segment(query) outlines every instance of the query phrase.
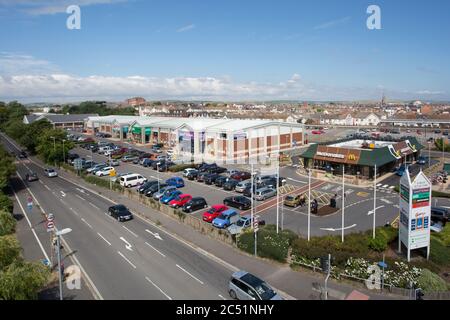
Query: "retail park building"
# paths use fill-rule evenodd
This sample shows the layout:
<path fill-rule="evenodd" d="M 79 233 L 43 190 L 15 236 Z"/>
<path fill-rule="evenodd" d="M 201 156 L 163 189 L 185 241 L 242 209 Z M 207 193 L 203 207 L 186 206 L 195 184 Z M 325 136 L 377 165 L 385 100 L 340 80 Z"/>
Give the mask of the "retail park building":
<path fill-rule="evenodd" d="M 176 156 L 198 160 L 224 162 L 248 162 L 250 158 L 259 161 L 276 156 L 281 152 L 291 150 L 304 144 L 303 125 L 269 120 L 246 120 L 228 119 L 149 117 L 125 116 L 105 116 L 101 117 L 88 117 L 85 122 L 85 128 L 87 132 L 93 134 L 97 132 L 110 134 L 113 139 L 145 146 L 157 143 L 161 143 L 168 147 L 173 148 Z"/>

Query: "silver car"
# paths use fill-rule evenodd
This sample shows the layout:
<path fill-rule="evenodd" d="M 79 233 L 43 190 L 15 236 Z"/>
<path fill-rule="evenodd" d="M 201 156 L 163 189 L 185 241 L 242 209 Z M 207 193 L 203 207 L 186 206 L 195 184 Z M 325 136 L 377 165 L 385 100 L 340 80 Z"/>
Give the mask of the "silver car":
<path fill-rule="evenodd" d="M 251 181 L 247 180 L 239 182 L 236 186 L 235 189 L 236 192 L 243 193 L 246 188 L 251 186 Z"/>
<path fill-rule="evenodd" d="M 263 188 L 257 189 L 254 196 L 256 200 L 261 201 L 265 200 L 272 197 L 276 196 L 277 192 L 277 190 L 272 188 L 264 187 Z"/>
<path fill-rule="evenodd" d="M 229 284 L 229 294 L 231 298 L 241 300 L 283 300 L 283 298 L 274 291 L 266 282 L 255 276 L 245 271 L 238 271 L 232 274 Z"/>
<path fill-rule="evenodd" d="M 166 191 L 176 189 L 178 189 L 174 186 L 167 186 L 167 187 L 160 189 L 160 191 L 155 193 L 153 196 L 153 200 L 154 199 L 159 201 L 162 196 L 163 196 Z"/>

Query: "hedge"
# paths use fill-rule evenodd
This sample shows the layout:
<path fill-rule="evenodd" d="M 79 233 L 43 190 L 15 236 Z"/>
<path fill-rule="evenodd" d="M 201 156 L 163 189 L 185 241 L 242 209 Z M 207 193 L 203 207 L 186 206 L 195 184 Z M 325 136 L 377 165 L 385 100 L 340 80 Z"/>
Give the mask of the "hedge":
<path fill-rule="evenodd" d="M 171 172 L 179 172 L 185 170 L 183 169 L 192 168 L 193 166 L 193 164 L 177 164 L 179 165 L 174 165 L 169 167 L 168 170 Z"/>
<path fill-rule="evenodd" d="M 83 178 L 86 182 L 108 189 L 112 186 L 112 190 L 117 191 L 123 191 L 124 189 L 122 186 L 116 183 L 110 183 L 110 181 L 106 179 L 103 179 L 99 177 L 95 176 L 83 176 Z"/>

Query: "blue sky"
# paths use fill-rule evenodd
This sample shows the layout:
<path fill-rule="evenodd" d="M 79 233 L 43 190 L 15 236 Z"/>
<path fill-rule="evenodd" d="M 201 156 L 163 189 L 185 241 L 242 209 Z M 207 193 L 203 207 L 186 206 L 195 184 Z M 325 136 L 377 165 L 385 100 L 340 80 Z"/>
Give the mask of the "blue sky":
<path fill-rule="evenodd" d="M 141 95 L 149 99 L 182 99 L 245 100 L 258 99 L 341 100 L 379 99 L 384 91 L 389 99 L 450 100 L 450 1 L 443 0 L 421 1 L 397 0 L 393 1 L 333 0 L 302 1 L 274 0 L 156 0 L 46 0 L 42 1 L 22 0 L 0 0 L 0 100 L 17 99 L 25 101 L 72 100 L 101 98 L 120 100 L 128 96 Z M 71 4 L 79 4 L 81 8 L 81 30 L 67 30 L 65 8 Z M 381 30 L 370 30 L 366 28 L 367 6 L 375 4 L 381 8 Z"/>

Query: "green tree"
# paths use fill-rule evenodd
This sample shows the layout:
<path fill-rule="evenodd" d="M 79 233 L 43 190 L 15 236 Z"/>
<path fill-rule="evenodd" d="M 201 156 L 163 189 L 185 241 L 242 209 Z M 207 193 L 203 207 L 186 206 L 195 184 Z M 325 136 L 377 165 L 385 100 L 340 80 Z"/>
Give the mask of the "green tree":
<path fill-rule="evenodd" d="M 50 272 L 48 268 L 39 263 L 32 263 L 21 261 L 16 261 L 7 267 L 4 271 L 0 273 L 0 300 L 29 300 L 38 298 L 38 294 L 45 285 L 47 284 L 50 277 Z"/>
<path fill-rule="evenodd" d="M 0 211 L 5 211 L 11 213 L 13 212 L 13 203 L 11 199 L 6 195 L 1 192 L 0 193 Z"/>
<path fill-rule="evenodd" d="M 0 211 L 0 236 L 3 236 L 8 235 L 14 233 L 16 224 L 16 220 L 15 220 L 10 212 L 2 211 Z"/>
<path fill-rule="evenodd" d="M 68 153 L 74 146 L 73 142 L 67 140 L 66 132 L 60 129 L 47 129 L 42 132 L 38 138 L 37 141 L 36 151 L 43 160 L 48 163 L 59 163 L 63 162 L 64 154 L 67 157 Z M 68 141 L 64 142 L 64 152 L 63 154 L 63 150 L 62 141 L 63 139 Z"/>
<path fill-rule="evenodd" d="M 52 129 L 53 127 L 51 123 L 45 119 L 41 119 L 43 120 L 36 121 L 27 126 L 21 137 L 19 139 L 20 144 L 26 147 L 30 152 L 35 153 L 39 136 L 46 130 Z"/>
<path fill-rule="evenodd" d="M 16 101 L 11 101 L 13 102 L 8 103 L 7 107 L 8 115 L 9 120 L 15 119 L 22 120 L 24 115 L 28 115 L 28 111 L 25 106 L 21 104 Z"/>
<path fill-rule="evenodd" d="M 5 131 L 8 135 L 9 136 L 15 140 L 20 143 L 20 139 L 25 132 L 26 132 L 27 127 L 28 126 L 21 121 L 23 120 L 16 119 L 12 119 L 7 122 L 4 129 Z"/>
<path fill-rule="evenodd" d="M 446 142 L 445 142 L 443 138 L 440 138 L 435 140 L 435 147 L 440 151 L 442 151 L 444 147 L 444 151 L 446 152 L 450 152 L 450 143 Z"/>
<path fill-rule="evenodd" d="M 6 235 L 4 236 L 0 236 L 0 271 L 4 270 L 8 266 L 20 258 L 21 248 L 18 241 L 14 235 Z"/>
<path fill-rule="evenodd" d="M 4 189 L 8 183 L 10 176 L 16 171 L 15 166 L 13 158 L 6 152 L 4 148 L 0 145 L 0 190 Z"/>

